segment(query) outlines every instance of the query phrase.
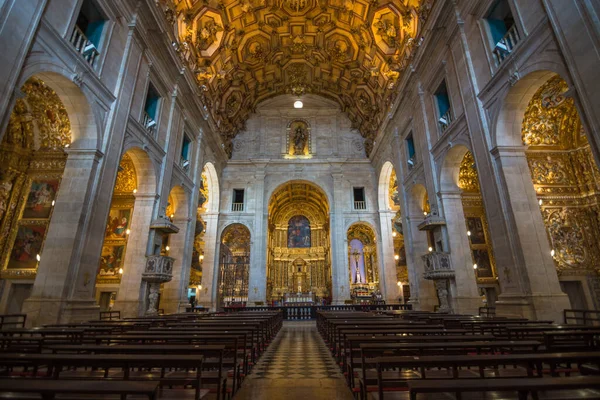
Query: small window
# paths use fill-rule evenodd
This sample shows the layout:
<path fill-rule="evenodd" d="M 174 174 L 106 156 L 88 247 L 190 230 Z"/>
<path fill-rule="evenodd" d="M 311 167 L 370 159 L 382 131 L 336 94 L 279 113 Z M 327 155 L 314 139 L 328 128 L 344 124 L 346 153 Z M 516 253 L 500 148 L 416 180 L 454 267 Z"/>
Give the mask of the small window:
<path fill-rule="evenodd" d="M 157 119 L 158 109 L 160 97 L 157 91 L 152 84 L 150 84 L 147 92 L 146 99 L 144 107 L 143 124 L 146 129 L 149 133 L 154 134 L 156 130 Z"/>
<path fill-rule="evenodd" d="M 234 189 L 233 192 L 233 196 L 232 211 L 243 211 L 244 209 L 244 189 Z"/>
<path fill-rule="evenodd" d="M 405 141 L 406 143 L 407 155 L 407 162 L 409 170 L 413 168 L 415 164 L 416 160 L 416 155 L 414 141 L 412 133 L 407 136 L 407 137 Z"/>
<path fill-rule="evenodd" d="M 365 210 L 366 208 L 365 194 L 364 187 L 355 187 L 353 188 L 354 208 L 356 210 Z"/>
<path fill-rule="evenodd" d="M 98 49 L 100 45 L 106 19 L 93 0 L 84 0 L 78 16 L 76 22 L 70 41 L 77 51 L 94 67 L 99 54 Z"/>
<path fill-rule="evenodd" d="M 491 8 L 485 19 L 489 32 L 492 43 L 494 57 L 497 65 L 499 65 L 513 49 L 520 39 L 508 0 L 497 0 Z"/>
<path fill-rule="evenodd" d="M 189 172 L 190 166 L 191 141 L 185 133 L 184 136 L 181 151 L 180 162 L 180 166 L 187 172 Z"/>
<path fill-rule="evenodd" d="M 449 126 L 452 121 L 452 115 L 451 110 L 450 101 L 445 80 L 444 80 L 437 89 L 435 93 L 435 97 L 437 105 L 439 116 L 438 120 L 442 133 Z"/>

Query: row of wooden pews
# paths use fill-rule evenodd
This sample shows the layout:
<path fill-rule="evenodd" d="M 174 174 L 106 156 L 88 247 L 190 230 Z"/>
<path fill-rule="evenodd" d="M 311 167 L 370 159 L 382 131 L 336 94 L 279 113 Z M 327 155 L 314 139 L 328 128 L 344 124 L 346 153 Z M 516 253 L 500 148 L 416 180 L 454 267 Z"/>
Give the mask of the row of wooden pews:
<path fill-rule="evenodd" d="M 507 399 L 547 398 L 558 399 L 600 399 L 600 328 L 595 326 L 555 324 L 551 321 L 532 321 L 520 318 L 485 317 L 466 315 L 456 315 L 411 311 L 385 311 L 380 313 L 358 312 L 332 312 L 320 311 L 317 316 L 317 327 L 343 371 L 356 399 L 416 399 L 419 394 L 427 398 L 434 393 L 452 394 L 457 398 L 479 398 L 500 396 Z"/>
<path fill-rule="evenodd" d="M 132 395 L 158 399 L 203 399 L 206 395 L 218 400 L 231 399 L 247 375 L 281 328 L 283 319 L 281 311 L 263 311 L 234 314 L 186 313 L 147 318 L 112 319 L 48 326 L 33 329 L 11 328 L 0 330 L 0 398 L 53 398 L 57 395 L 97 395 L 91 398 L 107 398 L 112 395 L 122 398 Z"/>

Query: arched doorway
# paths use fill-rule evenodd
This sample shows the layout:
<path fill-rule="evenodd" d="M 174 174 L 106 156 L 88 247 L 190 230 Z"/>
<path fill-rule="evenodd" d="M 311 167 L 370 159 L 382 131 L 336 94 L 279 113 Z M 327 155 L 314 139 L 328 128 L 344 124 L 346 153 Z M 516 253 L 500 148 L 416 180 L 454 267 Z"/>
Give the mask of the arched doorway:
<path fill-rule="evenodd" d="M 17 100 L 9 121 L 8 127 L 0 145 L 0 252 L 0 263 L 3 293 L 0 310 L 5 313 L 20 313 L 24 301 L 30 295 L 39 265 L 44 257 L 44 247 L 53 216 L 67 161 L 66 149 L 70 148 L 73 139 L 71 121 L 64 104 L 58 94 L 40 78 L 32 77 L 21 87 L 21 91 L 25 96 Z"/>
<path fill-rule="evenodd" d="M 368 224 L 359 222 L 351 225 L 347 232 L 348 254 L 349 265 L 348 266 L 350 291 L 353 300 L 358 303 L 371 301 L 374 295 L 381 296 L 380 288 L 379 265 L 377 254 L 376 236 L 373 230 Z"/>
<path fill-rule="evenodd" d="M 189 287 L 189 302 L 209 307 L 213 306 L 212 298 L 215 292 L 213 288 L 215 271 L 215 245 L 217 241 L 217 226 L 219 214 L 219 185 L 217 172 L 213 164 L 209 162 L 203 167 L 199 191 L 194 238 Z"/>
<path fill-rule="evenodd" d="M 96 282 L 96 299 L 102 312 L 111 309 L 114 305 L 124 269 L 126 249 L 132 226 L 131 224 L 135 202 L 135 196 L 138 187 L 136 170 L 130 155 L 125 153 L 120 162 L 112 196 L 109 214 L 107 218 L 104 239 L 98 267 Z"/>
<path fill-rule="evenodd" d="M 220 308 L 224 306 L 241 306 L 245 305 L 248 299 L 248 286 L 250 259 L 251 234 L 247 227 L 237 222 L 226 227 L 221 236 L 219 268 L 218 285 L 218 293 L 217 306 Z"/>
<path fill-rule="evenodd" d="M 311 296 L 317 301 L 331 302 L 331 271 L 329 225 L 329 207 L 327 197 L 321 189 L 312 183 L 301 181 L 291 181 L 277 188 L 270 198 L 268 212 L 267 287 L 267 302 L 280 303 L 292 299 L 298 294 Z"/>
<path fill-rule="evenodd" d="M 521 140 L 527 148 L 525 155 L 550 246 L 550 253 L 558 274 L 562 291 L 568 295 L 572 307 L 577 309 L 600 308 L 600 292 L 598 288 L 598 262 L 600 255 L 600 172 L 593 155 L 573 98 L 567 96 L 569 86 L 559 75 L 551 77 L 536 90 L 526 107 L 522 123 Z"/>
<path fill-rule="evenodd" d="M 473 266 L 480 291 L 484 294 L 487 306 L 494 306 L 499 292 L 495 260 L 485 209 L 480 188 L 480 184 L 473 154 L 467 150 L 463 157 L 459 167 L 458 186 L 461 191 L 461 199 Z"/>

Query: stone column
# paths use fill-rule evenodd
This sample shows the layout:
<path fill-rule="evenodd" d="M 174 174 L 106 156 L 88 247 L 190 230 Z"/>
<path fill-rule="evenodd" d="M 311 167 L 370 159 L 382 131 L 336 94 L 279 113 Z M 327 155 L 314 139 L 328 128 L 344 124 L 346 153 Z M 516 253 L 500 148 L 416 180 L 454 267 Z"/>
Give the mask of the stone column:
<path fill-rule="evenodd" d="M 250 229 L 251 233 L 251 246 L 250 267 L 248 291 L 248 305 L 254 305 L 255 302 L 266 302 L 266 257 L 267 233 L 266 229 L 268 222 L 268 204 L 265 204 L 265 187 L 264 183 L 266 174 L 265 169 L 266 163 L 258 163 L 254 165 L 256 169 L 255 178 L 255 184 L 252 186 L 255 193 L 255 202 L 254 229 Z"/>
<path fill-rule="evenodd" d="M 343 200 L 344 202 L 343 174 L 339 166 L 333 166 L 333 192 L 330 217 L 331 236 L 332 286 L 332 304 L 344 304 L 344 301 L 350 299 L 350 283 L 348 277 L 348 268 L 349 262 L 348 257 L 346 233 L 344 229 L 343 211 L 344 207 Z"/>
<path fill-rule="evenodd" d="M 428 245 L 426 233 L 418 230 L 418 225 L 423 221 L 423 216 L 406 216 L 407 225 L 404 228 L 404 234 L 408 268 L 409 272 L 409 280 L 411 292 L 409 303 L 412 304 L 415 310 L 428 311 L 433 311 L 435 305 L 438 305 L 437 295 L 432 281 L 422 278 L 425 271 L 425 265 L 420 256 L 428 252 Z"/>
<path fill-rule="evenodd" d="M 31 0 L 27 1 L 15 0 L 5 0 L 0 2 L 0 40 L 0 46 L 3 50 L 0 54 L 0 62 L 3 67 L 0 70 L 0 142 L 4 136 L 15 99 L 13 95 L 17 82 L 29 50 L 33 41 L 41 18 L 46 8 L 47 0 Z"/>
<path fill-rule="evenodd" d="M 114 310 L 121 312 L 121 317 L 132 317 L 143 315 L 145 311 L 142 307 L 144 303 L 142 285 L 142 274 L 145 270 L 146 260 L 148 253 L 148 249 L 149 229 L 157 196 L 153 194 L 143 194 L 137 193 L 131 223 L 131 233 L 128 239 L 125 258 L 123 265 L 123 273 L 117 296 L 115 301 Z"/>
<path fill-rule="evenodd" d="M 171 234 L 169 242 L 169 256 L 174 258 L 172 277 L 171 281 L 164 283 L 164 287 L 159 306 L 159 308 L 164 309 L 165 313 L 169 313 L 184 312 L 187 304 L 187 291 L 189 280 L 189 271 L 190 267 L 189 258 L 184 255 L 191 254 L 192 250 L 189 246 L 189 241 L 191 218 L 175 218 L 172 223 L 180 229 L 177 234 Z"/>
<path fill-rule="evenodd" d="M 197 304 L 214 310 L 217 303 L 216 295 L 217 295 L 218 276 L 217 272 L 219 267 L 219 263 L 216 256 L 220 243 L 217 235 L 218 213 L 206 213 L 202 215 L 206 225 L 206 230 L 204 236 L 205 247 L 204 248 L 204 259 L 202 265 L 202 287 L 199 291 L 197 299 Z"/>
<path fill-rule="evenodd" d="M 451 297 L 453 302 L 452 309 L 457 313 L 474 314 L 478 314 L 478 308 L 483 305 L 479 296 L 475 272 L 473 268 L 473 264 L 462 203 L 461 192 L 440 192 L 441 200 L 443 207 L 449 244 L 449 252 L 455 272 L 455 281 L 452 286 L 451 290 L 455 291 Z"/>
<path fill-rule="evenodd" d="M 98 264 L 81 264 L 73 261 L 82 258 L 82 247 L 88 232 L 89 222 L 86 218 L 89 207 L 89 198 L 97 172 L 98 164 L 102 154 L 96 151 L 67 149 L 68 157 L 45 241 L 41 259 L 30 298 L 23 303 L 22 312 L 28 315 L 27 321 L 30 326 L 36 326 L 70 320 L 72 315 L 74 319 L 95 318 L 99 309 L 94 300 L 94 282 Z"/>
<path fill-rule="evenodd" d="M 523 148 L 495 149 L 493 153 L 498 170 L 503 174 L 504 191 L 510 210 L 506 213 L 513 228 L 511 233 L 521 248 L 521 257 L 513 268 L 505 266 L 499 275 L 502 291 L 495 306 L 505 314 L 522 315 L 529 318 L 562 321 L 562 310 L 570 308 L 568 296 L 561 291 L 555 265 L 552 259 L 546 231 L 532 182 L 526 156 Z"/>
<path fill-rule="evenodd" d="M 379 212 L 381 232 L 381 239 L 378 246 L 381 247 L 381 259 L 379 262 L 380 287 L 387 303 L 397 303 L 401 293 L 399 286 L 397 284 L 397 279 L 396 262 L 394 256 L 394 246 L 392 232 L 392 219 L 396 213 L 392 211 L 381 210 Z"/>

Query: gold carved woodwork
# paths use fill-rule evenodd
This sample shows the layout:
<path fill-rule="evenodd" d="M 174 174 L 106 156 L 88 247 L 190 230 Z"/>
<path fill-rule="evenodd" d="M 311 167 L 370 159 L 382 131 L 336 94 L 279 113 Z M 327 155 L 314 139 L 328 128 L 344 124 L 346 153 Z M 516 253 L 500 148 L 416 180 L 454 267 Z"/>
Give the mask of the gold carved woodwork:
<path fill-rule="evenodd" d="M 522 126 L 522 139 L 524 144 L 528 146 L 539 146 L 560 148 L 565 149 L 577 143 L 582 129 L 578 113 L 575 106 L 573 98 L 566 97 L 564 93 L 568 91 L 568 84 L 557 75 L 549 80 L 537 90 L 529 104 L 525 113 Z"/>
<path fill-rule="evenodd" d="M 460 164 L 459 171 L 459 180 L 458 184 L 459 188 L 465 192 L 469 192 L 480 193 L 478 174 L 473 156 L 471 152 L 468 150 Z"/>
<path fill-rule="evenodd" d="M 114 194 L 119 195 L 131 195 L 137 187 L 137 180 L 136 171 L 132 160 L 128 153 L 124 154 L 120 163 L 114 188 Z"/>
<path fill-rule="evenodd" d="M 354 127 L 360 131 L 365 141 L 364 148 L 369 154 L 377 131 L 396 96 L 396 84 L 411 61 L 416 49 L 421 44 L 420 31 L 434 0 L 402 2 L 383 1 L 379 3 L 347 0 L 322 3 L 312 0 L 251 0 L 218 2 L 214 0 L 198 2 L 159 0 L 159 5 L 178 40 L 175 44 L 175 49 L 181 59 L 196 76 L 200 91 L 200 99 L 209 111 L 212 123 L 221 134 L 226 150 L 231 157 L 231 141 L 260 102 L 273 96 L 288 93 L 299 96 L 309 92 L 335 99 L 347 113 Z"/>
<path fill-rule="evenodd" d="M 476 271 L 477 282 L 481 284 L 486 283 L 495 283 L 497 275 L 494 255 L 489 232 L 489 228 L 481 195 L 478 174 L 473 155 L 470 151 L 467 151 L 462 160 L 459 169 L 459 178 L 458 185 L 462 192 L 461 198 L 467 231 L 471 233 L 468 238 L 473 264 L 479 264 L 484 263 L 487 265 L 479 265 Z M 489 262 L 489 274 L 484 267 L 488 267 Z M 486 277 L 484 274 L 491 275 Z M 473 232 L 469 231 L 473 228 Z"/>
<path fill-rule="evenodd" d="M 379 272 L 377 255 L 376 240 L 373 229 L 369 225 L 362 223 L 356 223 L 351 225 L 347 233 L 349 267 L 348 271 L 350 275 L 349 285 L 357 285 L 352 282 L 352 275 L 355 269 L 355 258 L 353 254 L 354 249 L 350 246 L 351 241 L 355 239 L 361 242 L 363 246 L 362 251 L 365 276 L 363 278 L 369 286 L 371 290 L 378 290 L 379 278 Z M 363 284 L 356 284 L 358 285 L 365 285 Z"/>
<path fill-rule="evenodd" d="M 589 145 L 573 100 L 564 95 L 568 89 L 567 83 L 557 76 L 549 80 L 536 91 L 526 110 L 523 125 L 523 143 L 530 146 L 526 154 L 529 167 L 537 196 L 540 201 L 540 207 L 550 244 L 553 250 L 555 264 L 559 275 L 600 272 L 600 221 L 599 217 L 600 183 L 600 174 Z"/>

